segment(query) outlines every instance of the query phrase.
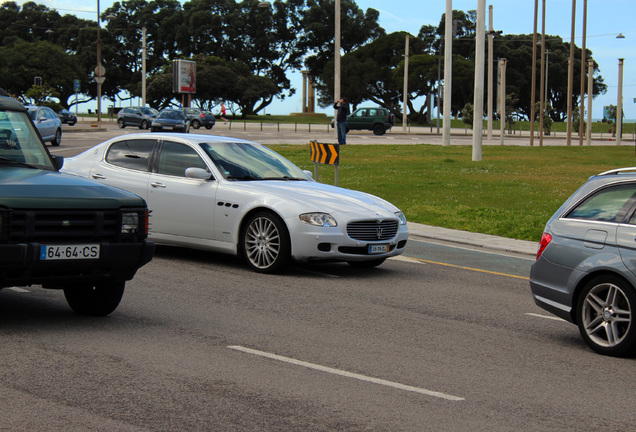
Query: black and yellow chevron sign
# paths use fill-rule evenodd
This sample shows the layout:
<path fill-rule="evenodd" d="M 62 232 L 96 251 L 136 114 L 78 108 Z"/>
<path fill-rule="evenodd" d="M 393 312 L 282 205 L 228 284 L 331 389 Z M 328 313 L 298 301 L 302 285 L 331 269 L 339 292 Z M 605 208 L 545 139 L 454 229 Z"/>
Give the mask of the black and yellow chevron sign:
<path fill-rule="evenodd" d="M 311 155 L 311 161 L 323 164 L 335 165 L 339 165 L 339 144 L 329 144 L 321 143 L 314 141 L 310 141 Z"/>

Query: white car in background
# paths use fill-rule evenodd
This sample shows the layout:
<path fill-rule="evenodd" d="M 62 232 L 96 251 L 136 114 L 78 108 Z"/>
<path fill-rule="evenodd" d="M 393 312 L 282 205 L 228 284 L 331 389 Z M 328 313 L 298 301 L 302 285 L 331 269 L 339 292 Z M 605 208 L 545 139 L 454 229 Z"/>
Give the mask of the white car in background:
<path fill-rule="evenodd" d="M 398 208 L 386 201 L 370 194 L 319 183 L 313 180 L 310 173 L 302 170 L 275 152 L 257 143 L 226 137 L 192 134 L 155 133 L 124 135 L 104 142 L 74 157 L 65 159 L 63 172 L 89 178 L 133 192 L 145 199 L 152 213 L 149 239 L 161 244 L 222 252 L 242 256 L 250 268 L 258 272 L 271 273 L 281 270 L 292 260 L 307 261 L 345 261 L 354 266 L 373 267 L 403 252 L 408 238 L 405 216 Z"/>

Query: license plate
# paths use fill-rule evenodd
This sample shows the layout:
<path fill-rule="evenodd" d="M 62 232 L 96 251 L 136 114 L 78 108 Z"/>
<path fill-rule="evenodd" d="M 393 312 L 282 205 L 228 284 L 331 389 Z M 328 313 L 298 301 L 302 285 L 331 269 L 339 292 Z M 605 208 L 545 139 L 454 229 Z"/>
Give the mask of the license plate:
<path fill-rule="evenodd" d="M 370 254 L 374 254 L 385 253 L 389 252 L 389 245 L 387 244 L 381 244 L 377 245 L 369 245 L 368 248 L 368 253 Z"/>
<path fill-rule="evenodd" d="M 94 259 L 99 259 L 100 251 L 100 244 L 84 244 L 82 245 L 42 245 L 40 252 L 40 260 L 71 260 Z"/>
<path fill-rule="evenodd" d="M 164 126 L 164 129 L 168 130 L 172 130 L 174 128 L 171 126 Z"/>

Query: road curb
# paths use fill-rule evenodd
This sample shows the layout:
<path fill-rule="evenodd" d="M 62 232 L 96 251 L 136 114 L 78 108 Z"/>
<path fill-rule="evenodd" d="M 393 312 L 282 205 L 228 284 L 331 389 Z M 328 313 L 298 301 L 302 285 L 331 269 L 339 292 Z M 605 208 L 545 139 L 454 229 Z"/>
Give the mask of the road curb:
<path fill-rule="evenodd" d="M 513 253 L 535 258 L 538 246 L 535 242 L 507 238 L 490 235 L 459 230 L 455 230 L 416 223 L 408 222 L 407 225 L 411 237 L 433 240 L 443 242 L 480 248 L 487 251 Z"/>

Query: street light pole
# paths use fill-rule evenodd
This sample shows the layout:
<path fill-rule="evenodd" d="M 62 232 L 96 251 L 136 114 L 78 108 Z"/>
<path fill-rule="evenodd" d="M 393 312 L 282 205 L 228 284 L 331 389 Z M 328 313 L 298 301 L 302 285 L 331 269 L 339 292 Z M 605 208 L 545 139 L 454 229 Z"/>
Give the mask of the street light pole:
<path fill-rule="evenodd" d="M 575 33 L 576 0 L 572 0 L 572 18 L 571 27 L 570 50 L 568 69 L 568 79 L 567 102 L 567 146 L 571 145 L 572 125 L 572 107 L 573 87 L 574 65 L 574 55 Z"/>
<path fill-rule="evenodd" d="M 340 100 L 341 96 L 341 63 L 340 59 L 341 39 L 341 13 L 340 0 L 335 0 L 335 30 L 334 53 L 334 101 Z M 337 110 L 334 110 L 334 122 L 336 134 L 338 129 L 337 120 Z"/>
<path fill-rule="evenodd" d="M 100 16 L 100 4 L 99 0 L 97 0 L 97 65 L 95 70 L 96 76 L 95 80 L 97 84 L 97 121 L 99 126 L 101 122 L 101 87 L 104 80 L 102 76 L 103 74 L 102 70 L 101 51 Z"/>
<path fill-rule="evenodd" d="M 493 6 L 489 4 L 489 20 L 488 43 L 488 65 L 487 74 L 488 78 L 487 91 L 487 139 L 491 141 L 493 136 L 492 133 L 493 101 L 492 89 L 493 71 L 493 39 L 494 35 L 493 22 Z"/>
<path fill-rule="evenodd" d="M 532 62 L 531 85 L 530 117 L 530 146 L 534 146 L 535 118 L 536 88 L 536 77 L 537 37 L 538 6 L 538 0 L 535 0 L 534 9 L 533 41 L 532 44 Z"/>
<path fill-rule="evenodd" d="M 473 142 L 472 161 L 482 161 L 482 141 L 483 119 L 484 64 L 485 44 L 485 0 L 478 0 L 476 39 L 475 67 L 474 84 L 474 99 L 473 122 Z"/>
<path fill-rule="evenodd" d="M 541 69 L 540 76 L 540 94 L 539 98 L 540 102 L 539 121 L 539 126 L 540 146 L 543 146 L 544 126 L 544 117 L 545 95 L 545 74 L 544 63 L 546 47 L 545 35 L 546 7 L 546 0 L 543 0 L 542 5 L 542 25 L 541 48 L 541 58 L 540 65 Z"/>
<path fill-rule="evenodd" d="M 585 97 L 584 99 L 585 91 L 585 76 L 586 72 L 585 68 L 586 60 L 586 38 L 587 16 L 587 0 L 584 0 L 583 9 L 583 23 L 582 38 L 581 61 L 580 86 L 580 101 L 579 124 L 579 145 L 583 145 L 584 123 Z"/>
<path fill-rule="evenodd" d="M 410 34 L 407 33 L 405 43 L 405 52 L 404 83 L 403 106 L 403 116 L 402 127 L 404 133 L 407 129 L 407 114 L 408 92 L 408 77 L 409 55 L 409 38 Z"/>
<path fill-rule="evenodd" d="M 143 27 L 142 30 L 142 106 L 146 107 L 146 48 L 147 50 L 146 43 L 147 43 L 146 36 L 146 27 Z"/>
<path fill-rule="evenodd" d="M 452 6 L 452 0 L 446 0 L 445 31 L 445 47 L 444 70 L 444 94 L 443 117 L 443 146 L 450 146 L 451 122 L 451 105 L 452 83 L 452 25 L 453 21 Z"/>
<path fill-rule="evenodd" d="M 592 110 L 593 88 L 593 82 L 594 64 L 594 60 L 588 60 L 588 91 L 587 89 L 588 97 L 588 104 L 587 121 L 586 144 L 591 146 L 591 138 L 592 116 Z"/>
<path fill-rule="evenodd" d="M 619 58 L 618 81 L 618 92 L 616 114 L 616 118 L 617 126 L 616 130 L 617 138 L 617 145 L 621 145 L 622 137 L 622 115 L 623 94 L 622 96 L 623 88 L 623 58 Z"/>

